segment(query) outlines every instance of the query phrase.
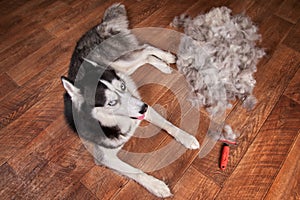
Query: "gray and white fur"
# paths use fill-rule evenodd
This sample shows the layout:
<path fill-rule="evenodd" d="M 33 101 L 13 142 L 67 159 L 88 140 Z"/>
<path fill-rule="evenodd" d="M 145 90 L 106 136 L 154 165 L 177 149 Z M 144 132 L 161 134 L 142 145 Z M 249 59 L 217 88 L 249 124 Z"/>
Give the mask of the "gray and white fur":
<path fill-rule="evenodd" d="M 247 16 L 243 15 L 231 16 L 231 10 L 225 7 L 215 8 L 205 14 L 197 16 L 193 19 L 185 15 L 177 16 L 173 21 L 173 26 L 184 26 L 184 32 L 188 37 L 184 37 L 181 42 L 178 55 L 177 66 L 182 73 L 186 76 L 188 81 L 192 87 L 195 95 L 193 102 L 202 106 L 209 107 L 209 111 L 213 114 L 217 112 L 219 106 L 226 107 L 230 106 L 229 100 L 234 100 L 236 97 L 244 101 L 244 106 L 248 109 L 252 109 L 256 101 L 252 93 L 256 82 L 253 75 L 256 71 L 256 65 L 259 59 L 265 55 L 264 51 L 260 48 L 256 46 L 256 42 L 261 38 L 257 28 Z M 220 100 L 218 97 L 224 95 L 217 91 L 219 87 L 224 87 L 226 91 L 226 100 L 220 104 Z M 215 90 L 209 92 L 209 87 Z"/>
<path fill-rule="evenodd" d="M 62 77 L 63 86 L 66 90 L 65 99 L 65 111 L 68 121 L 77 131 L 80 137 L 91 142 L 95 145 L 94 156 L 97 162 L 117 172 L 134 180 L 143 186 L 153 194 L 159 197 L 169 197 L 171 194 L 169 187 L 163 182 L 124 162 L 117 157 L 117 153 L 131 137 L 143 118 L 144 119 L 163 129 L 176 139 L 181 144 L 190 149 L 195 149 L 199 148 L 199 144 L 195 137 L 176 127 L 161 116 L 152 108 L 140 100 L 141 99 L 136 86 L 130 76 L 135 70 L 146 63 L 149 63 L 159 70 L 165 73 L 172 73 L 169 63 L 175 63 L 175 56 L 170 53 L 146 44 L 140 44 L 128 28 L 128 22 L 124 6 L 120 4 L 114 4 L 105 11 L 102 22 L 86 33 L 78 42 L 71 59 L 70 67 L 68 77 Z"/>
<path fill-rule="evenodd" d="M 191 100 L 194 105 L 205 107 L 212 118 L 223 115 L 226 109 L 231 107 L 230 101 L 237 98 L 243 100 L 243 106 L 248 109 L 253 109 L 256 103 L 256 99 L 252 93 L 256 83 L 253 75 L 256 71 L 256 65 L 259 59 L 265 55 L 264 51 L 260 48 L 256 46 L 256 42 L 262 37 L 258 33 L 258 29 L 248 17 L 242 14 L 233 16 L 231 14 L 231 10 L 225 7 L 221 7 L 213 9 L 207 13 L 192 18 L 184 14 L 173 19 L 172 25 L 176 27 L 184 27 L 184 32 L 186 36 L 182 38 L 179 48 L 177 66 L 180 72 L 184 74 L 191 87 Z"/>

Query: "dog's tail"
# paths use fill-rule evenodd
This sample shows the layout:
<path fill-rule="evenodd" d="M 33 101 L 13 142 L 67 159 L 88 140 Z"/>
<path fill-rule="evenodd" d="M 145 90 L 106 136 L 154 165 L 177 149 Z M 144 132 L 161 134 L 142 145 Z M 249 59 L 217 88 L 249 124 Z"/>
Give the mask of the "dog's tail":
<path fill-rule="evenodd" d="M 103 22 L 108 22 L 114 20 L 127 21 L 127 13 L 124 5 L 119 3 L 115 3 L 117 4 L 114 4 L 108 8 L 107 9 L 104 14 L 103 18 Z"/>
<path fill-rule="evenodd" d="M 103 35 L 107 37 L 120 33 L 120 32 L 124 32 L 128 31 L 128 22 L 127 13 L 124 5 L 117 3 L 118 4 L 114 4 L 107 9 L 104 14 L 102 22 L 97 28 L 98 32 L 102 35 Z"/>

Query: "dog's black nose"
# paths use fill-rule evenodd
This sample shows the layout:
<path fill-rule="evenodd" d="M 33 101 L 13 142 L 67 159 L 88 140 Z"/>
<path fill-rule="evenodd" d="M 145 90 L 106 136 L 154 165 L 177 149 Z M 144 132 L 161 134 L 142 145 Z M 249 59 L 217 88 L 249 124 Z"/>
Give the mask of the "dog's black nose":
<path fill-rule="evenodd" d="M 143 106 L 142 106 L 140 111 L 138 112 L 141 114 L 147 113 L 146 112 L 148 108 L 148 105 L 147 104 L 143 104 Z"/>

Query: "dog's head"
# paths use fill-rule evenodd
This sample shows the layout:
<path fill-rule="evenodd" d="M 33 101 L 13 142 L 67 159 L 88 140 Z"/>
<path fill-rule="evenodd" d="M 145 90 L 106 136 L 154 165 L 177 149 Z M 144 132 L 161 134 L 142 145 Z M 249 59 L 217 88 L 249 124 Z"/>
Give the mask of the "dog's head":
<path fill-rule="evenodd" d="M 103 122 L 107 125 L 117 117 L 122 118 L 128 118 L 142 120 L 147 110 L 148 105 L 141 101 L 138 96 L 134 83 L 128 76 L 118 73 L 110 68 L 104 70 L 100 69 L 96 69 L 88 72 L 76 85 L 66 78 L 62 77 L 63 85 L 70 97 L 75 109 L 79 110 L 83 107 L 89 107 L 92 115 L 97 121 Z"/>

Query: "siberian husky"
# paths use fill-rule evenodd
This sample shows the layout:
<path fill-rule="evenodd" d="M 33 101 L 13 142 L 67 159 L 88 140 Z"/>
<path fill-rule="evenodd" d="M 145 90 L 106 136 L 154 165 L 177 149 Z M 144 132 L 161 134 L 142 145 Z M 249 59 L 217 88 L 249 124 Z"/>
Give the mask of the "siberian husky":
<path fill-rule="evenodd" d="M 195 149 L 199 148 L 199 144 L 195 137 L 176 127 L 161 116 L 151 107 L 141 101 L 135 84 L 130 77 L 133 72 L 146 63 L 148 63 L 164 73 L 172 73 L 169 63 L 175 63 L 175 56 L 170 53 L 146 44 L 140 44 L 128 28 L 128 23 L 126 11 L 124 5 L 118 4 L 114 4 L 105 11 L 102 22 L 86 33 L 78 42 L 72 56 L 69 70 L 68 77 L 62 77 L 62 82 L 66 91 L 65 98 L 65 113 L 69 122 L 74 125 L 77 118 L 76 128 L 78 133 L 85 139 L 95 144 L 98 154 L 96 158 L 99 163 L 124 175 L 134 180 L 143 186 L 153 194 L 159 197 L 168 197 L 172 195 L 167 185 L 163 182 L 124 162 L 117 157 L 117 153 L 132 136 L 142 120 L 145 120 L 163 129 L 188 149 Z"/>

